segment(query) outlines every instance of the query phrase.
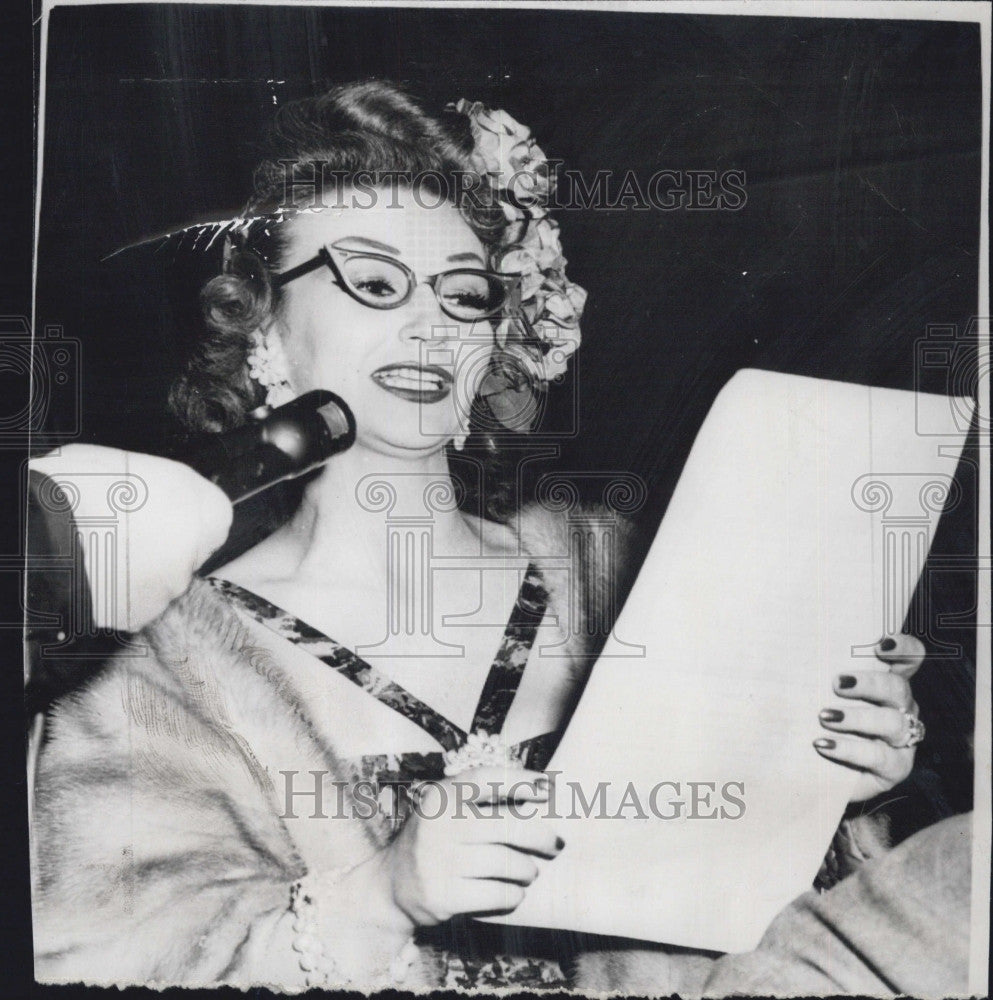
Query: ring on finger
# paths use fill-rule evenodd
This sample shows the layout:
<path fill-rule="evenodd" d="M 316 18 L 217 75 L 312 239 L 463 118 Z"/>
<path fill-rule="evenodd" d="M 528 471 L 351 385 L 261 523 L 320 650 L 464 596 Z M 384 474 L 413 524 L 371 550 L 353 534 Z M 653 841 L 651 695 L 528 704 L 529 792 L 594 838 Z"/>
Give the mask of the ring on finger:
<path fill-rule="evenodd" d="M 893 747 L 898 749 L 914 747 L 924 740 L 926 733 L 925 725 L 916 714 L 909 711 L 903 711 L 904 730 L 899 741 L 892 744 Z"/>

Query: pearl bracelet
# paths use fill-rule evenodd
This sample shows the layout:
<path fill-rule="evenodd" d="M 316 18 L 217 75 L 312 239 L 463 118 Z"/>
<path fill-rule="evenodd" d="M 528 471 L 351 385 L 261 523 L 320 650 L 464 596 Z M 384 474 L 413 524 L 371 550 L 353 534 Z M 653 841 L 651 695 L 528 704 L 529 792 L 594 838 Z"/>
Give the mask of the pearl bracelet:
<path fill-rule="evenodd" d="M 352 980 L 341 972 L 337 962 L 326 951 L 320 933 L 318 919 L 320 903 L 316 888 L 317 877 L 306 876 L 292 885 L 290 895 L 290 909 L 294 917 L 292 927 L 294 934 L 292 949 L 299 954 L 298 964 L 306 974 L 306 985 L 310 987 L 331 985 L 340 986 L 352 984 Z M 390 977 L 396 985 L 404 982 L 410 969 L 419 956 L 419 950 L 412 935 L 390 963 Z M 342 878 L 357 866 L 352 865 L 323 872 L 319 876 L 322 886 L 332 884 Z M 358 984 L 366 988 L 372 984 Z"/>

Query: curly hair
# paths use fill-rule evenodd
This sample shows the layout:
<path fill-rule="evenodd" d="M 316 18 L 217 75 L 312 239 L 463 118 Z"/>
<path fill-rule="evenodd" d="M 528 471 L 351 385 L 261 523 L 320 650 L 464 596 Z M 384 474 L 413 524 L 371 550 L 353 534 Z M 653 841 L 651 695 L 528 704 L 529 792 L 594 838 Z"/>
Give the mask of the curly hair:
<path fill-rule="evenodd" d="M 265 220 L 289 209 L 311 206 L 361 174 L 364 182 L 385 186 L 399 175 L 415 177 L 460 208 L 467 223 L 486 246 L 500 243 L 506 224 L 499 207 L 461 200 L 458 193 L 473 189 L 465 180 L 474 173 L 470 158 L 474 143 L 467 117 L 450 111 L 433 117 L 410 95 L 383 81 L 371 80 L 337 87 L 315 97 L 283 105 L 276 114 L 266 138 L 267 154 L 254 171 L 254 193 L 244 212 L 245 220 Z M 189 435 L 224 431 L 240 425 L 264 402 L 265 391 L 249 377 L 246 358 L 253 345 L 253 334 L 279 308 L 280 294 L 270 278 L 280 267 L 285 245 L 284 226 L 261 225 L 248 238 L 228 250 L 225 272 L 205 283 L 199 298 L 207 333 L 196 348 L 185 372 L 170 392 L 170 408 Z M 489 488 L 485 499 L 476 497 L 477 514 L 503 520 L 513 504 L 511 485 L 493 435 L 487 431 L 484 410 L 482 424 L 476 419 L 470 445 L 481 448 Z M 292 164 L 297 176 L 319 178 L 324 188 L 315 192 L 313 184 L 287 184 L 287 164 Z"/>

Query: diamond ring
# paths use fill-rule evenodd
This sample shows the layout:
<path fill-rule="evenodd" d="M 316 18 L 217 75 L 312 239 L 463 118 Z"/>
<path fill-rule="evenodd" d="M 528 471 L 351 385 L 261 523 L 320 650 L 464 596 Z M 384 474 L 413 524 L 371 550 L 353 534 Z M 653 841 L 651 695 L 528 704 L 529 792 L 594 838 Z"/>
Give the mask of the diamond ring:
<path fill-rule="evenodd" d="M 905 722 L 905 729 L 903 738 L 900 742 L 893 744 L 895 748 L 907 748 L 916 746 L 924 740 L 926 732 L 925 726 L 918 716 L 908 711 L 903 711 L 903 715 Z"/>

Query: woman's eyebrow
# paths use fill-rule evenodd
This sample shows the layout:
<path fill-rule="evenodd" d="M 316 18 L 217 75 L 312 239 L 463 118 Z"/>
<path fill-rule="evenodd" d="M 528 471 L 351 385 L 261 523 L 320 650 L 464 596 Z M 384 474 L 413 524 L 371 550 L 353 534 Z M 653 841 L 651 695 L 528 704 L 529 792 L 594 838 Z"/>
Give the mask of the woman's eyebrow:
<path fill-rule="evenodd" d="M 448 262 L 459 262 L 476 261 L 480 263 L 484 263 L 482 257 L 478 254 L 474 252 L 464 252 L 449 256 L 447 259 Z"/>
<path fill-rule="evenodd" d="M 360 243 L 370 248 L 396 256 L 400 256 L 400 250 L 367 237 L 357 236 L 350 236 L 338 241 L 340 244 L 349 243 Z"/>

